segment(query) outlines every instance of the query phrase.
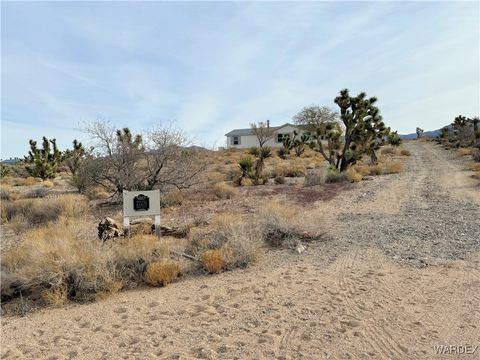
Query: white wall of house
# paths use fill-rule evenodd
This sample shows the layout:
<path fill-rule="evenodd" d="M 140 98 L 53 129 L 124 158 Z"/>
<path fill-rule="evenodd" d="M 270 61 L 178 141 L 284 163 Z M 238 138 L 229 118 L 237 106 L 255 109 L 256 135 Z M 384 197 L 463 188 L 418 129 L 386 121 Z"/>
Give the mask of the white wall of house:
<path fill-rule="evenodd" d="M 244 149 L 256 146 L 257 148 L 259 145 L 258 140 L 255 135 L 244 135 L 240 136 L 227 136 L 227 148 L 233 148 Z M 300 136 L 305 132 L 293 126 L 288 125 L 276 130 L 273 137 L 267 141 L 265 145 L 274 148 L 279 148 L 284 146 L 281 140 L 282 135 L 288 134 L 292 139 L 294 130 L 297 130 Z M 239 144 L 235 144 L 234 140 L 239 142 Z M 280 137 L 277 135 L 281 135 Z"/>

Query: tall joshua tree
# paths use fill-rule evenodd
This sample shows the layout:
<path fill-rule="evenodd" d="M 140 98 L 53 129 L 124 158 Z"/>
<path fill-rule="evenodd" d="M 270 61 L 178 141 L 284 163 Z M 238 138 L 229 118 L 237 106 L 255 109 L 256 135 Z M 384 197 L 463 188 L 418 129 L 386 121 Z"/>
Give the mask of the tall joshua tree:
<path fill-rule="evenodd" d="M 61 151 L 58 150 L 56 143 L 56 139 L 49 140 L 45 137 L 43 137 L 42 148 L 37 148 L 37 142 L 33 140 L 29 140 L 30 150 L 28 154 L 25 158 L 25 161 L 29 164 L 26 168 L 30 175 L 36 177 L 41 178 L 42 180 L 54 178 L 56 174 L 59 165 L 63 158 Z"/>
<path fill-rule="evenodd" d="M 337 157 L 336 167 L 342 171 L 346 170 L 350 164 L 354 164 L 364 153 L 369 154 L 373 163 L 377 162 L 376 152 L 382 143 L 388 131 L 384 123 L 379 110 L 375 105 L 377 98 L 373 97 L 367 98 L 366 93 L 363 92 L 354 97 L 350 96 L 348 89 L 343 89 L 334 101 L 340 107 L 340 117 L 345 127 L 345 138 L 341 155 Z"/>
<path fill-rule="evenodd" d="M 423 129 L 419 127 L 417 127 L 416 130 L 417 139 L 421 138 L 423 135 L 424 129 Z"/>

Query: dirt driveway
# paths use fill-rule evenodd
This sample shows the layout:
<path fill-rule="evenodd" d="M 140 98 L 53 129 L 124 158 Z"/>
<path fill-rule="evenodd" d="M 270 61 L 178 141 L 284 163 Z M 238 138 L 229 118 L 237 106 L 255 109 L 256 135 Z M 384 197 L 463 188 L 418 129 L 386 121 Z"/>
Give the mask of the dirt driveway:
<path fill-rule="evenodd" d="M 415 359 L 459 358 L 455 355 L 440 355 L 435 352 L 452 349 L 437 346 L 472 346 L 461 349 L 471 352 L 478 346 L 474 354 L 463 354 L 461 358 L 480 359 L 480 190 L 457 160 L 439 146 L 425 142 L 412 142 L 405 145 L 413 154 L 407 161 L 405 172 L 364 182 L 328 201 L 319 201 L 306 210 L 305 216 L 318 220 L 319 226 L 328 230 L 330 239 L 312 245 L 300 256 L 287 251 L 270 251 L 253 267 L 213 276 L 190 278 L 166 287 L 125 292 L 99 303 L 43 310 L 22 318 L 2 318 L 2 358 L 57 359 L 188 359 L 192 358 L 215 359 Z"/>

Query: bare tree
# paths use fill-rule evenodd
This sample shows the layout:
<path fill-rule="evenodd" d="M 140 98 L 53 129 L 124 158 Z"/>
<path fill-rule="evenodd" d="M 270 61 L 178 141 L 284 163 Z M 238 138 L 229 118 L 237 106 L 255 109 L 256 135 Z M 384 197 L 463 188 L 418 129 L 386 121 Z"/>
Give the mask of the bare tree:
<path fill-rule="evenodd" d="M 188 139 L 182 131 L 169 126 L 164 127 L 160 126 L 147 133 L 145 138 L 139 134 L 134 136 L 128 128 L 117 130 L 110 123 L 103 121 L 97 121 L 86 125 L 84 129 L 91 137 L 94 147 L 92 158 L 88 164 L 90 170 L 95 169 L 94 174 L 89 170 L 90 182 L 114 189 L 116 193 L 120 193 L 124 190 L 149 190 L 157 188 L 163 191 L 169 187 L 175 187 L 179 189 L 185 189 L 199 182 L 199 174 L 207 167 L 198 152 L 187 148 L 189 144 Z"/>
<path fill-rule="evenodd" d="M 253 133 L 257 138 L 259 143 L 259 147 L 261 148 L 265 145 L 267 141 L 273 137 L 274 133 L 272 129 L 270 127 L 268 123 L 263 122 L 259 122 L 258 124 L 254 123 L 250 124 Z"/>

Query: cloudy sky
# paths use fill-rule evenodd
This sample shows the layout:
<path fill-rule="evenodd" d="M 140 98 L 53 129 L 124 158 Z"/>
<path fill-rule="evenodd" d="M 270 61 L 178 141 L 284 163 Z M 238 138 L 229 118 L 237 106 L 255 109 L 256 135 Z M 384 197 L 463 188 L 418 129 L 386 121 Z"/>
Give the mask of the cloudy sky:
<path fill-rule="evenodd" d="M 234 128 L 248 127 L 251 122 L 270 120 L 275 126 L 286 122 L 305 105 L 315 104 L 334 106 L 333 99 L 341 88 L 348 88 L 354 93 L 364 91 L 379 98 L 378 104 L 388 125 L 402 133 L 414 132 L 416 126 L 434 130 L 452 121 L 457 114 L 472 116 L 479 113 L 479 21 L 479 2 L 182 2 L 87 2 L 30 3 L 1 1 L 1 157 L 22 156 L 27 152 L 29 138 L 56 137 L 62 149 L 69 146 L 74 138 L 87 139 L 79 130 L 80 124 L 100 118 L 140 131 L 161 123 L 173 121 L 201 145 L 222 146 L 225 141 L 223 135 Z"/>

